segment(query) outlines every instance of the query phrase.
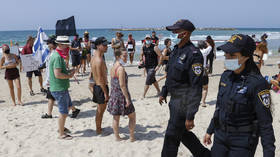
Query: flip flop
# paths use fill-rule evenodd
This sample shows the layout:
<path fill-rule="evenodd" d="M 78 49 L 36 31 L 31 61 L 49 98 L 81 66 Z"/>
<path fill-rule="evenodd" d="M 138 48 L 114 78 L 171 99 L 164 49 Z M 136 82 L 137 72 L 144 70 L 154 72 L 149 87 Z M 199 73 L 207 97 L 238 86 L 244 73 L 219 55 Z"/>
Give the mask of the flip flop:
<path fill-rule="evenodd" d="M 35 95 L 33 91 L 30 91 L 30 95 L 33 96 Z"/>
<path fill-rule="evenodd" d="M 64 136 L 57 137 L 60 139 L 66 140 L 70 140 L 74 138 L 73 137 L 67 134 L 62 135 Z"/>

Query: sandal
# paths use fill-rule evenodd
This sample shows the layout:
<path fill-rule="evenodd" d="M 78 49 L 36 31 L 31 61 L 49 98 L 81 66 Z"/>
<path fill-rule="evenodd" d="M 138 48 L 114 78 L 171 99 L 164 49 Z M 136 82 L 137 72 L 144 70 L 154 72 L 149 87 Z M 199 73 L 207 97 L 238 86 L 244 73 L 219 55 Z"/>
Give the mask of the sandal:
<path fill-rule="evenodd" d="M 46 113 L 40 117 L 43 119 L 53 118 L 52 117 L 52 115 L 49 115 Z"/>
<path fill-rule="evenodd" d="M 33 96 L 36 94 L 32 91 L 30 91 L 30 95 Z"/>
<path fill-rule="evenodd" d="M 70 134 L 72 132 L 70 130 L 65 127 L 64 128 L 64 134 L 68 134 L 66 133 Z M 59 132 L 59 130 L 56 131 Z"/>
<path fill-rule="evenodd" d="M 64 136 L 57 137 L 60 139 L 66 140 L 70 140 L 74 138 L 73 137 L 67 134 L 62 135 Z"/>

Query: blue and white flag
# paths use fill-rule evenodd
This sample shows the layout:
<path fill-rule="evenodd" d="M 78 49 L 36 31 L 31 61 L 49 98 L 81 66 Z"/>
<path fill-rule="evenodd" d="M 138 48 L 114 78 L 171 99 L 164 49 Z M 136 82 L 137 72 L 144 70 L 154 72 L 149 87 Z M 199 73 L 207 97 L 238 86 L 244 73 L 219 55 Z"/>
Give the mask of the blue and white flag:
<path fill-rule="evenodd" d="M 43 28 L 39 27 L 36 39 L 35 40 L 33 47 L 33 55 L 37 61 L 38 61 L 40 65 L 45 62 L 45 61 L 47 57 L 50 53 L 48 47 L 48 46 L 45 41 L 49 38 L 48 37 L 42 29 Z"/>

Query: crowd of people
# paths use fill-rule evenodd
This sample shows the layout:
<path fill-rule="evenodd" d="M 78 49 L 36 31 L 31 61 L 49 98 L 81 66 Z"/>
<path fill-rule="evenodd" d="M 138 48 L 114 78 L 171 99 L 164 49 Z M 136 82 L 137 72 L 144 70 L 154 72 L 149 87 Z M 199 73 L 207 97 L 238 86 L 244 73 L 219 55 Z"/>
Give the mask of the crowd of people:
<path fill-rule="evenodd" d="M 245 156 L 254 156 L 259 137 L 262 139 L 263 149 L 265 157 L 274 156 L 275 148 L 274 144 L 275 140 L 272 123 L 272 118 L 270 109 L 271 103 L 269 83 L 262 76 L 259 70 L 262 60 L 258 60 L 258 64 L 253 56 L 260 55 L 259 50 L 266 54 L 267 49 L 261 48 L 266 42 L 267 35 L 262 37 L 262 41 L 258 45 L 249 35 L 235 34 L 224 44 L 217 48 L 225 52 L 225 71 L 221 77 L 217 99 L 216 109 L 203 141 L 206 145 L 211 143 L 211 137 L 214 133 L 214 142 L 211 151 L 204 147 L 193 132 L 195 115 L 200 105 L 206 107 L 206 100 L 208 88 L 209 77 L 213 72 L 213 62 L 216 57 L 216 47 L 214 41 L 210 35 L 204 40 L 198 41 L 197 47 L 189 40 L 196 27 L 188 20 L 179 20 L 173 25 L 165 28 L 178 36 L 179 42 L 171 49 L 172 41 L 168 38 L 164 40 L 165 49 L 159 50 L 159 39 L 154 32 L 145 36 L 140 52 L 140 63 L 139 68 L 143 68 L 146 73 L 146 79 L 144 87 L 143 97 L 144 99 L 151 84 L 156 88 L 160 104 L 166 102 L 166 97 L 170 94 L 171 98 L 169 103 L 170 117 L 164 139 L 162 156 L 170 157 L 177 156 L 178 148 L 181 141 L 189 149 L 194 156 Z M 92 101 L 98 104 L 95 120 L 97 134 L 102 134 L 102 123 L 103 115 L 106 110 L 112 115 L 113 119 L 112 127 L 117 141 L 122 140 L 119 135 L 119 126 L 120 116 L 128 116 L 129 122 L 130 141 L 135 141 L 134 133 L 136 122 L 136 113 L 128 87 L 128 77 L 125 66 L 129 60 L 132 65 L 136 51 L 136 45 L 133 36 L 129 33 L 127 43 L 123 39 L 123 34 L 119 31 L 110 43 L 105 37 L 99 37 L 93 40 L 89 39 L 89 32 L 85 31 L 83 39 L 76 35 L 71 43 L 68 36 L 50 36 L 47 42 L 50 53 L 42 67 L 38 70 L 27 72 L 28 83 L 31 97 L 34 95 L 32 84 L 32 75 L 38 76 L 41 92 L 46 93 L 48 101 L 48 111 L 41 118 L 52 118 L 52 112 L 55 100 L 57 102 L 59 113 L 59 138 L 69 140 L 73 138 L 69 133 L 69 129 L 64 127 L 69 110 L 72 110 L 71 118 L 76 118 L 81 110 L 73 106 L 69 91 L 70 83 L 69 79 L 73 78 L 78 73 L 84 74 L 90 67 L 89 82 L 89 88 L 92 94 Z M 6 69 L 5 78 L 9 85 L 12 102 L 16 105 L 14 90 L 15 83 L 18 93 L 18 104 L 23 105 L 21 98 L 21 89 L 20 74 L 17 67 L 20 63 L 20 57 L 10 53 L 9 45 L 2 45 L 3 55 L 0 62 L 0 69 Z M 104 55 L 107 51 L 109 43 L 114 51 L 115 60 L 112 68 L 108 70 Z M 22 55 L 33 53 L 32 49 L 34 41 L 34 37 L 29 37 L 26 44 L 20 53 Z M 280 74 L 270 80 L 271 84 L 279 88 Z M 165 74 L 158 81 L 156 78 L 156 72 L 163 67 Z M 45 68 L 45 80 L 44 85 L 47 89 L 43 87 L 42 69 Z M 165 83 L 161 91 L 158 82 L 165 79 Z M 71 55 L 72 63 L 72 70 L 69 65 L 69 55 Z M 110 89 L 108 83 L 108 71 L 110 78 Z"/>

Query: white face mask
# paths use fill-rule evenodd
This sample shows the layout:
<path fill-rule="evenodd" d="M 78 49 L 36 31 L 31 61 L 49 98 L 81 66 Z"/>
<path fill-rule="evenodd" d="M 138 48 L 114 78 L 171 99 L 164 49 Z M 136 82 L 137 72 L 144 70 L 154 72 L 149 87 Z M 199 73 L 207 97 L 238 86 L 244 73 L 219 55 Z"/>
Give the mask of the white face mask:
<path fill-rule="evenodd" d="M 127 64 L 122 60 L 124 59 L 119 59 L 119 63 L 123 66 Z"/>
<path fill-rule="evenodd" d="M 238 59 L 225 59 L 224 64 L 225 68 L 228 70 L 234 71 L 240 68 L 241 66 L 242 65 L 238 63 Z"/>

